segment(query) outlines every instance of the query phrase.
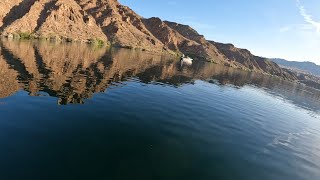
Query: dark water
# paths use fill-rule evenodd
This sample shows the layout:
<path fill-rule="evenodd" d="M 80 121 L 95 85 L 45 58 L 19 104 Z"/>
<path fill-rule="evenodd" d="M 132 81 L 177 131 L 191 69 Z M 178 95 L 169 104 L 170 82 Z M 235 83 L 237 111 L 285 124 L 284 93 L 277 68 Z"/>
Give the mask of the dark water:
<path fill-rule="evenodd" d="M 1 45 L 0 66 L 0 180 L 74 179 L 157 180 L 183 179 L 188 180 L 211 180 L 215 179 L 228 180 L 242 179 L 255 180 L 320 180 L 320 92 L 302 85 L 295 84 L 272 77 L 237 70 L 212 64 L 196 62 L 191 66 L 182 66 L 174 58 L 121 49 L 100 49 L 77 44 L 65 44 L 59 45 L 36 42 L 22 42 L 2 41 Z"/>

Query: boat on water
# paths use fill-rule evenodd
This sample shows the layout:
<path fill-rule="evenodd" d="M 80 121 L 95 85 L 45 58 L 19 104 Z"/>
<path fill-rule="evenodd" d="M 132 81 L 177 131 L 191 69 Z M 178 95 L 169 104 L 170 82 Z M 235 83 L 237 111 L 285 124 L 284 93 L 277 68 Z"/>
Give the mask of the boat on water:
<path fill-rule="evenodd" d="M 184 53 L 180 59 L 181 64 L 192 65 L 193 59 L 188 56 L 185 56 Z"/>

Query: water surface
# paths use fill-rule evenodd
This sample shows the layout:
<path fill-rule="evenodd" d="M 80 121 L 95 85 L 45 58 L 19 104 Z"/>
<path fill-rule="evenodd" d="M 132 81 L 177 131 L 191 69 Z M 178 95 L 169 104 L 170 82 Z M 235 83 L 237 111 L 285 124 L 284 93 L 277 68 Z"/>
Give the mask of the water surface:
<path fill-rule="evenodd" d="M 320 91 L 276 78 L 197 61 L 191 66 L 182 66 L 175 58 L 130 50 L 97 48 L 79 44 L 53 44 L 41 42 L 5 41 L 1 41 L 0 67 L 0 179 L 122 179 L 156 180 L 161 179 L 209 180 L 214 179 L 285 180 L 320 180 Z"/>

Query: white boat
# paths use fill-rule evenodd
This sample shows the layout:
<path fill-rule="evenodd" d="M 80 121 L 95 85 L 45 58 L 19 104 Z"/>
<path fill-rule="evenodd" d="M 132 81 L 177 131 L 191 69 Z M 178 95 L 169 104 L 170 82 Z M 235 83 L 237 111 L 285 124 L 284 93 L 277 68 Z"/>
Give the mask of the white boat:
<path fill-rule="evenodd" d="M 192 65 L 193 59 L 187 56 L 185 56 L 184 53 L 180 59 L 181 63 L 181 64 L 190 65 Z"/>

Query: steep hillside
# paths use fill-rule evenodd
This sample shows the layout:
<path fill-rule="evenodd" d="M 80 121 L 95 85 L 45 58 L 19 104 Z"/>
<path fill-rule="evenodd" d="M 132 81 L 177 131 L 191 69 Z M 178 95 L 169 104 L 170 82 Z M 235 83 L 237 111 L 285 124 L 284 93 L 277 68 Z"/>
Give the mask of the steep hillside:
<path fill-rule="evenodd" d="M 10 38 L 22 38 L 26 39 L 35 38 L 52 40 L 57 41 L 70 41 L 91 42 L 98 43 L 107 42 L 114 46 L 138 49 L 156 52 L 160 53 L 164 52 L 174 54 L 183 53 L 193 57 L 195 59 L 205 60 L 233 67 L 276 75 L 295 80 L 294 75 L 289 73 L 266 59 L 253 56 L 249 51 L 236 48 L 232 46 L 207 41 L 202 35 L 189 26 L 167 21 L 163 21 L 158 18 L 151 18 L 147 19 L 140 16 L 127 6 L 123 6 L 116 0 L 9 0 L 4 0 L 0 2 L 0 25 L 1 35 Z"/>
<path fill-rule="evenodd" d="M 235 46 L 231 44 L 227 44 L 219 43 L 212 41 L 209 42 L 216 46 L 219 51 L 225 55 L 228 59 L 228 61 L 235 61 L 249 68 L 250 70 L 258 72 L 261 71 L 274 75 L 284 77 L 288 79 L 297 80 L 297 78 L 295 74 L 285 69 L 280 68 L 277 64 L 273 62 L 268 59 L 256 56 L 255 56 L 249 51 L 245 49 L 236 48 Z"/>
<path fill-rule="evenodd" d="M 113 45 L 122 47 L 126 47 L 144 49 L 156 51 L 161 51 L 164 49 L 164 45 L 156 38 L 152 34 L 145 26 L 142 21 L 142 18 L 128 7 L 122 5 L 115 0 L 76 0 L 80 5 L 83 9 L 87 13 L 94 17 L 97 23 L 109 39 Z"/>
<path fill-rule="evenodd" d="M 72 0 L 54 0 L 50 1 L 46 0 L 13 0 L 9 3 L 3 2 L 0 5 L 1 9 L 7 6 L 11 10 L 1 12 L 1 16 L 3 16 L 1 24 L 2 35 L 11 37 L 26 38 L 30 38 L 30 36 L 37 38 L 42 38 L 58 40 L 65 40 L 88 41 L 92 39 L 100 39 L 107 42 L 107 37 L 96 23 L 93 17 L 92 17 L 83 11 L 79 4 Z"/>
<path fill-rule="evenodd" d="M 241 65 L 237 63 L 228 62 L 226 61 L 226 57 L 212 44 L 205 39 L 203 35 L 201 35 L 195 30 L 189 26 L 176 23 L 167 21 L 163 22 L 172 29 L 176 31 L 180 34 L 187 39 L 192 41 L 198 43 L 198 46 L 194 47 L 195 46 L 182 46 L 181 49 L 182 52 L 186 52 L 187 54 L 191 54 L 197 56 L 199 53 L 201 57 L 202 57 L 208 60 L 215 62 L 219 64 L 227 64 L 231 66 L 237 67 L 241 67 Z"/>

